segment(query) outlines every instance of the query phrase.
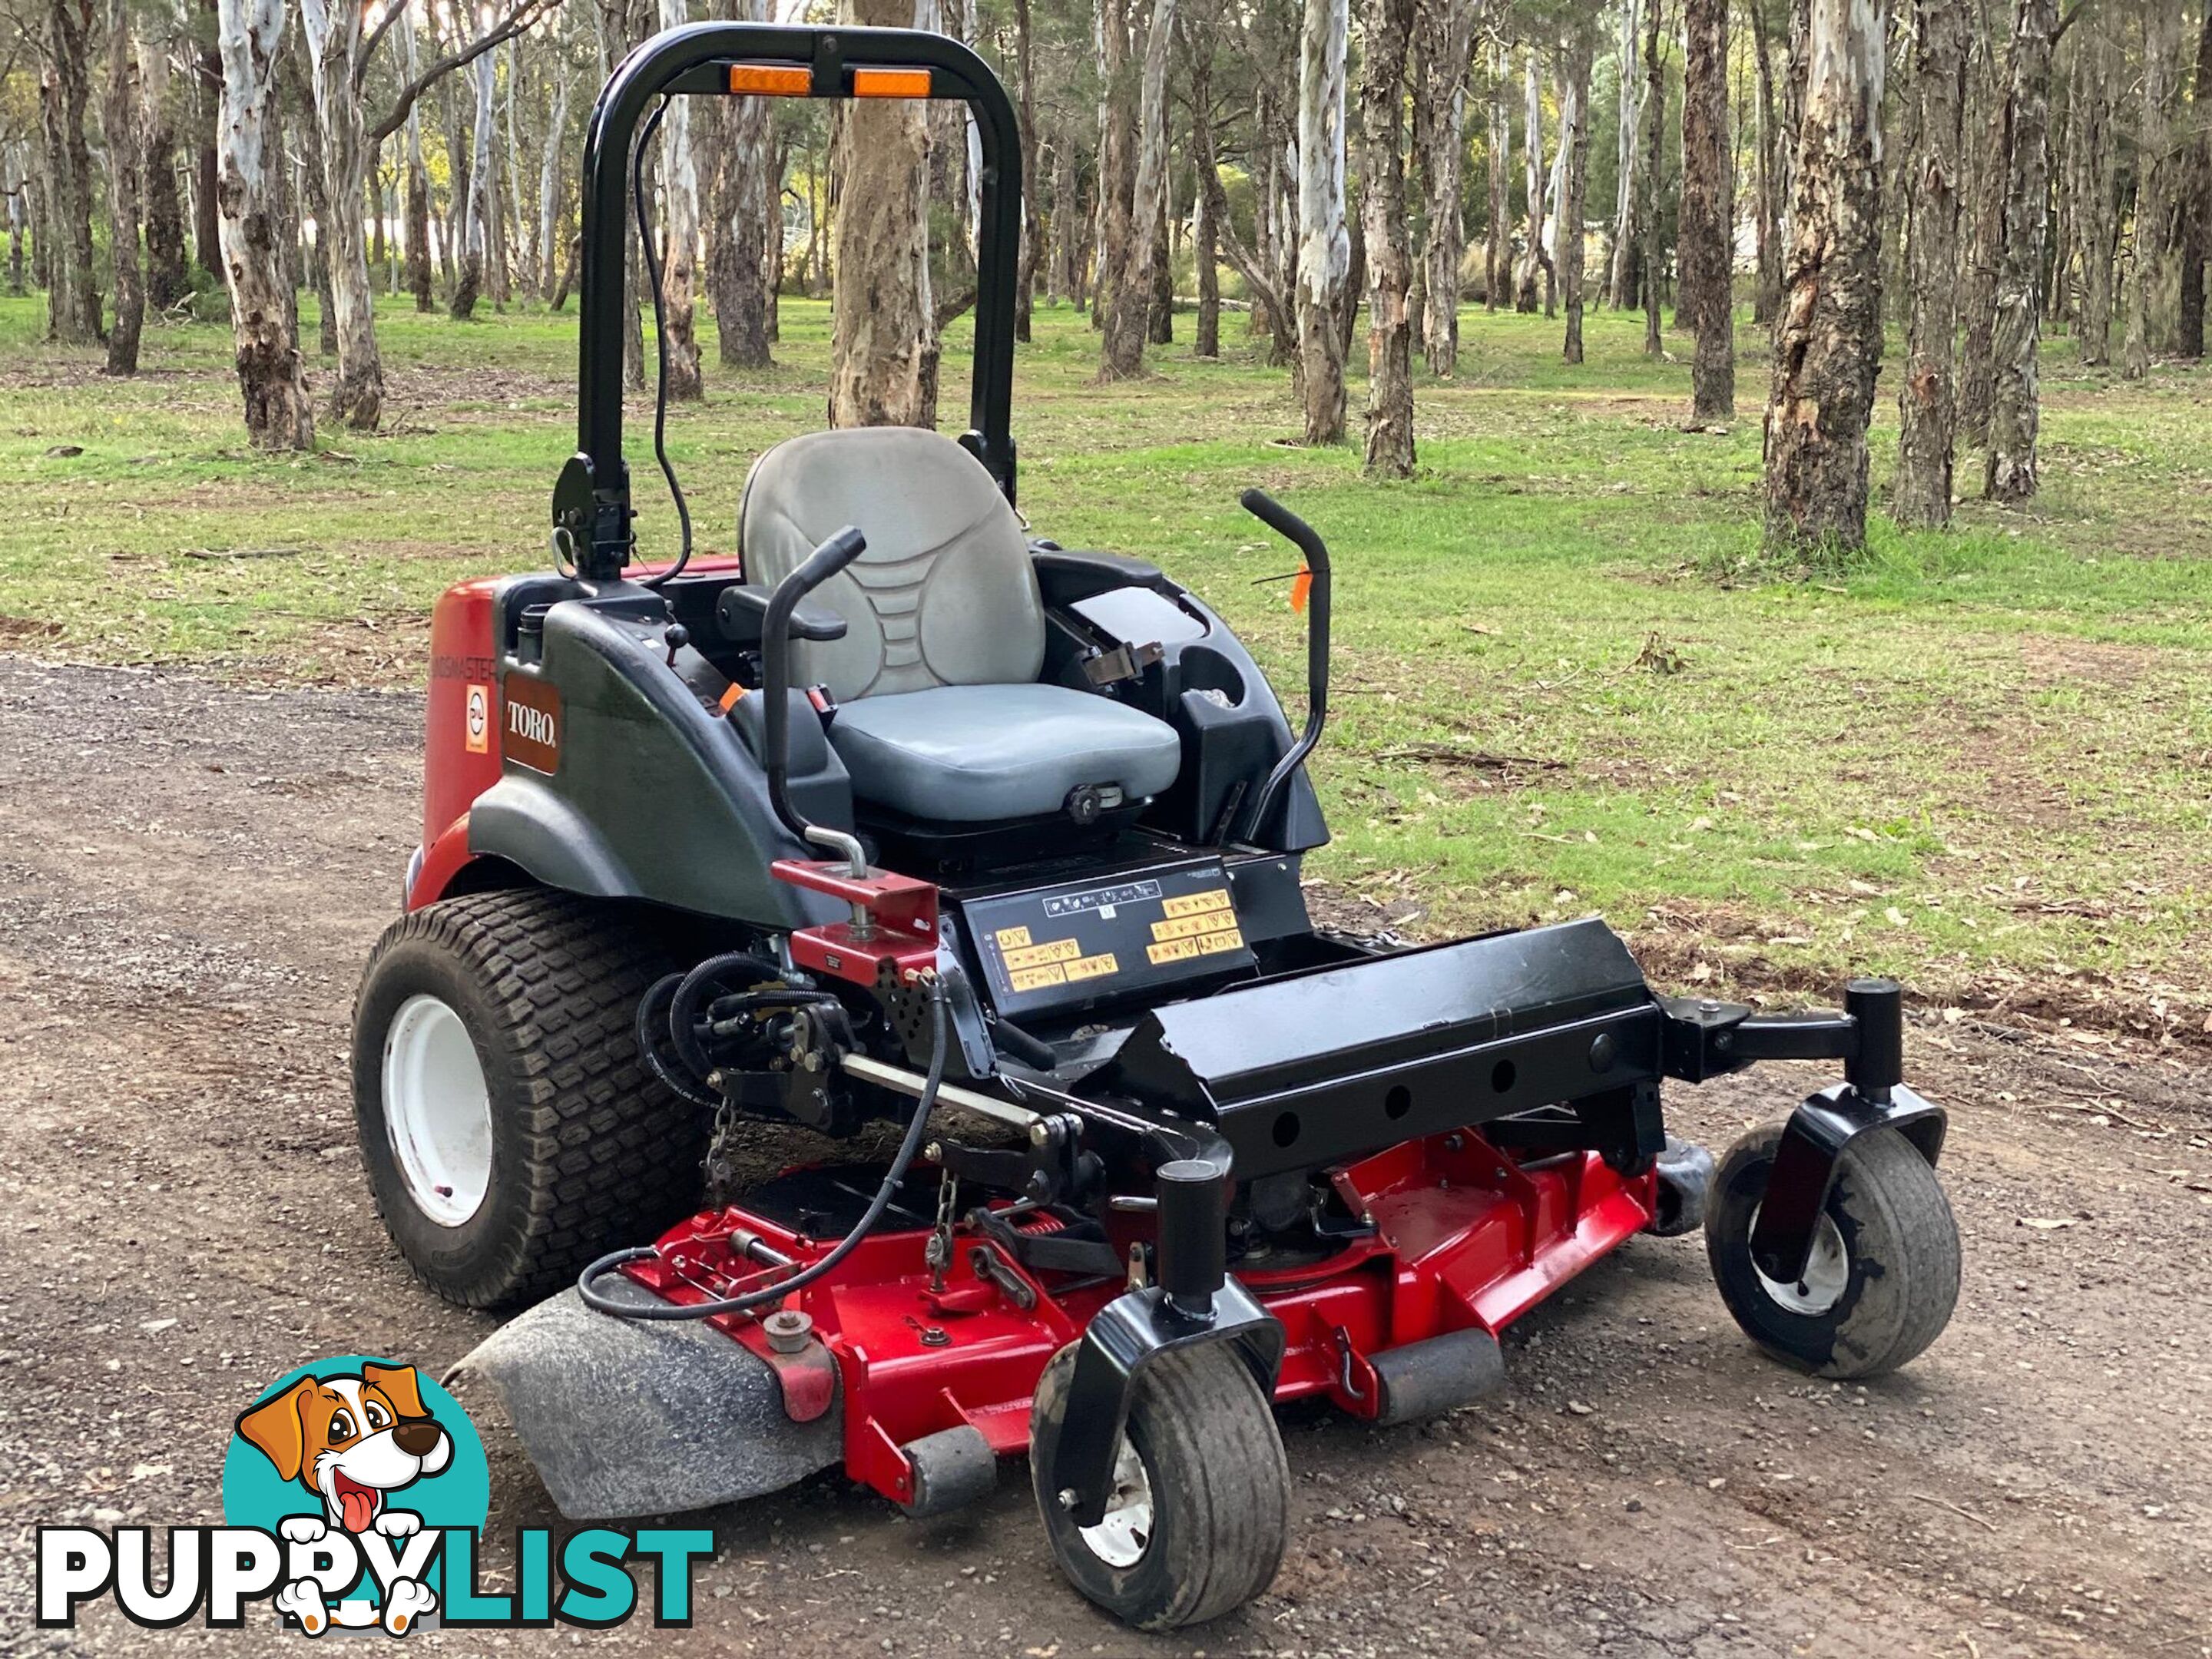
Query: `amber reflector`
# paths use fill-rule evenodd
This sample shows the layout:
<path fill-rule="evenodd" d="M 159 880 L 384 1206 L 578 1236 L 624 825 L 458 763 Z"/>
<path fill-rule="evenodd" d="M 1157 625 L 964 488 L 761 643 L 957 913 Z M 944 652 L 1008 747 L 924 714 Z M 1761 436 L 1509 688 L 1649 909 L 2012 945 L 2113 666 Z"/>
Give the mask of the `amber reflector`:
<path fill-rule="evenodd" d="M 853 83 L 854 96 L 864 98 L 929 98 L 932 90 L 931 72 L 926 69 L 861 69 L 854 70 Z"/>
<path fill-rule="evenodd" d="M 811 70 L 803 66 L 780 66 L 734 64 L 728 70 L 729 91 L 733 94 L 774 95 L 807 96 L 811 93 Z"/>

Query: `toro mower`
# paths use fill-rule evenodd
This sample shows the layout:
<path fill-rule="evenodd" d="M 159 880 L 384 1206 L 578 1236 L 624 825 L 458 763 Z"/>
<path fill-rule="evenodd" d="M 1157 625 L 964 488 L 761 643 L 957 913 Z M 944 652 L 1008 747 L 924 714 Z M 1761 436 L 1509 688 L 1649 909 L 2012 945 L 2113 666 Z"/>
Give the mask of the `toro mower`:
<path fill-rule="evenodd" d="M 832 1465 L 920 1517 L 989 1493 L 1004 1455 L 1026 1453 L 1049 1547 L 1079 1591 L 1135 1626 L 1169 1628 L 1223 1614 L 1267 1587 L 1285 1544 L 1289 1480 L 1273 1402 L 1314 1399 L 1385 1425 L 1466 1407 L 1503 1384 L 1500 1332 L 1564 1282 L 1631 1237 L 1703 1231 L 1723 1298 L 1748 1334 L 1777 1358 L 1826 1377 L 1869 1377 L 1909 1361 L 1945 1326 L 1959 1283 L 1957 1232 L 1934 1172 L 1946 1118 L 1903 1082 L 1899 988 L 1854 981 L 1839 1012 L 1780 1013 L 1655 994 L 1620 939 L 1596 918 L 1417 947 L 1315 926 L 1300 869 L 1328 833 L 1308 774 L 1328 712 L 1331 562 L 1319 535 L 1257 491 L 1243 505 L 1302 553 L 1310 587 L 1304 723 L 1294 731 L 1257 664 L 1212 609 L 1151 562 L 1039 538 L 1018 514 L 1011 403 L 1022 158 L 1006 95 L 970 50 L 931 33 L 707 23 L 667 31 L 629 54 L 598 100 L 585 164 L 579 444 L 553 491 L 552 569 L 458 586 L 434 615 L 424 837 L 359 994 L 353 1066 L 359 1126 L 377 1205 L 400 1252 L 438 1292 L 472 1308 L 538 1301 L 463 1362 L 495 1387 L 556 1505 L 578 1520 L 689 1510 L 773 1491 Z M 630 205 L 652 260 L 641 159 L 668 100 L 690 94 L 957 100 L 972 113 L 982 157 L 971 430 L 838 429 L 789 438 L 757 458 L 743 493 L 736 559 L 690 559 L 688 517 L 659 568 L 641 563 L 623 437 L 623 314 Z M 1662 1089 L 1784 1059 L 1836 1061 L 1842 1076 L 1722 1161 L 1666 1134 Z M 794 1168 L 764 1162 L 794 1126 L 847 1143 Z"/>

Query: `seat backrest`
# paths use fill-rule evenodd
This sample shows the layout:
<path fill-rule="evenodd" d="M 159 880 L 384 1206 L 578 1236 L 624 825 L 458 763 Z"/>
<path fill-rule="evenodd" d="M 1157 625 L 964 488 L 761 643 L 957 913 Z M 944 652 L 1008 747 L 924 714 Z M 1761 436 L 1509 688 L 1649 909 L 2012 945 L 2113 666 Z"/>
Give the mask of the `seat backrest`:
<path fill-rule="evenodd" d="M 799 564 L 820 541 L 848 523 L 859 526 L 868 544 L 861 558 L 817 589 L 812 600 L 845 618 L 848 632 L 840 641 L 794 645 L 793 673 L 803 683 L 827 684 L 840 701 L 947 685 L 1033 683 L 1042 667 L 1046 633 L 1043 607 L 1021 523 L 981 463 L 953 441 L 927 429 L 884 427 L 825 431 L 787 440 L 762 454 L 750 471 L 740 509 L 739 547 L 747 582 L 770 588 Z"/>

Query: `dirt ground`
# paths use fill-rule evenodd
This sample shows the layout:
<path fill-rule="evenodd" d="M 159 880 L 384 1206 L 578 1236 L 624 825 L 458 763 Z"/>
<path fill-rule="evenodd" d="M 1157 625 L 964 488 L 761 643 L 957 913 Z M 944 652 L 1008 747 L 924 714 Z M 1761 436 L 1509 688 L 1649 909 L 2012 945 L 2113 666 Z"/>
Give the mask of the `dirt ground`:
<path fill-rule="evenodd" d="M 1811 1382 L 1763 1361 L 1724 1315 L 1696 1240 L 1637 1241 L 1511 1332 L 1506 1395 L 1437 1424 L 1381 1432 L 1311 1411 L 1285 1419 L 1295 1504 L 1293 1541 L 1272 1591 L 1239 1615 L 1174 1640 L 1136 1638 L 1093 1613 L 1057 1580 L 1016 1466 L 991 1504 L 919 1524 L 834 1475 L 713 1516 L 722 1542 L 691 1632 L 420 1632 L 410 1644 L 450 1656 L 637 1644 L 670 1653 L 1452 1654 L 1493 1648 L 1534 1655 L 2212 1655 L 2212 1059 L 2082 1034 L 1927 1021 L 1909 1039 L 1915 1081 L 1954 1113 L 1945 1175 L 1965 1232 L 1966 1284 L 1951 1331 L 1908 1373 L 1862 1389 Z M 387 1352 L 442 1369 L 492 1326 L 441 1305 L 399 1267 L 373 1216 L 356 1152 L 342 1065 L 357 964 L 396 910 L 416 811 L 415 696 L 241 690 L 143 673 L 50 667 L 0 656 L 0 1653 L 110 1654 L 198 1646 L 266 1652 L 266 1633 L 143 1632 L 104 1613 L 74 1634 L 29 1627 L 32 1528 L 45 1522 L 219 1522 L 219 1472 L 231 1419 L 274 1376 L 331 1352 Z M 1675 1096 L 1676 1127 L 1718 1147 L 1812 1082 L 1771 1072 Z M 495 1532 L 552 1518 L 526 1465 L 494 1424 Z"/>

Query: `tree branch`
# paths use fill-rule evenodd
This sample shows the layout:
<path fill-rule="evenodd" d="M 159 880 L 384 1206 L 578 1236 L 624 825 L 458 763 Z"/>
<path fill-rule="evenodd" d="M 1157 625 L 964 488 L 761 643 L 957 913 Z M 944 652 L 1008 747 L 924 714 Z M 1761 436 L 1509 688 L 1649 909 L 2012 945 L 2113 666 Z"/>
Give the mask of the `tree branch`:
<path fill-rule="evenodd" d="M 1242 241 L 1235 229 L 1224 190 L 1219 179 L 1218 165 L 1202 161 L 1196 169 L 1201 187 L 1207 192 L 1209 215 L 1213 221 L 1219 246 L 1245 281 L 1248 288 L 1263 301 L 1273 317 L 1285 315 L 1279 292 L 1265 273 L 1260 262 Z"/>
<path fill-rule="evenodd" d="M 501 21 L 479 38 L 430 65 L 399 94 L 390 111 L 369 131 L 368 142 L 373 145 L 393 135 L 407 119 L 408 114 L 421 94 L 444 76 L 469 65 L 488 52 L 526 32 L 561 0 L 519 0 Z"/>
<path fill-rule="evenodd" d="M 357 55 L 354 76 L 355 90 L 358 94 L 363 87 L 369 65 L 382 40 L 403 14 L 407 5 L 414 3 L 416 0 L 391 0 L 382 17 L 363 42 Z"/>

